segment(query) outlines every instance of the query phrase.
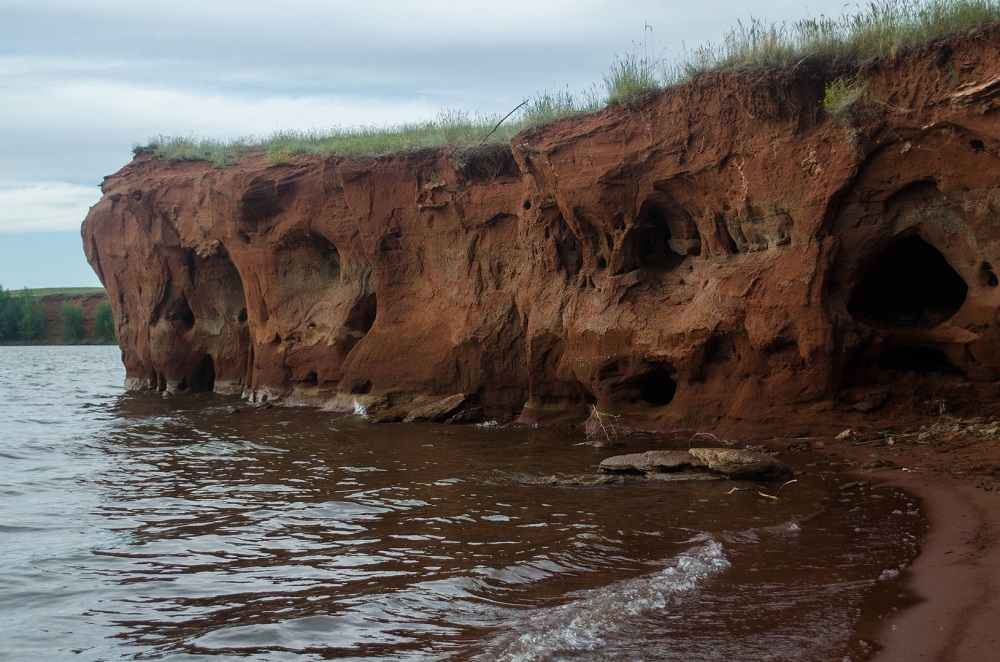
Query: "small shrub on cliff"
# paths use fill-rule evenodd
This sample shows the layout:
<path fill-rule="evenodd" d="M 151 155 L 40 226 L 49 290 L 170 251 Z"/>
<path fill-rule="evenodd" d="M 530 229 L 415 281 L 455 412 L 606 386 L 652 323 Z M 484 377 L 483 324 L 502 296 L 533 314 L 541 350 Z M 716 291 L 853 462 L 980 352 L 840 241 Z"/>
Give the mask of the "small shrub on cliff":
<path fill-rule="evenodd" d="M 20 299 L 12 297 L 10 291 L 0 285 L 0 342 L 13 341 L 19 339 L 20 334 L 19 327 L 21 315 L 21 303 Z"/>
<path fill-rule="evenodd" d="M 19 324 L 20 339 L 29 341 L 42 339 L 46 333 L 46 325 L 45 310 L 40 298 L 34 295 L 25 287 L 20 297 L 21 301 L 21 318 Z"/>
<path fill-rule="evenodd" d="M 868 97 L 868 81 L 859 77 L 840 77 L 826 85 L 824 98 L 822 104 L 825 111 L 834 122 L 843 127 L 853 127 L 864 120 L 865 108 Z"/>
<path fill-rule="evenodd" d="M 115 333 L 113 316 L 109 300 L 105 299 L 98 304 L 95 312 L 94 335 L 99 341 L 104 342 L 111 343 L 115 341 Z"/>
<path fill-rule="evenodd" d="M 78 342 L 83 340 L 86 335 L 84 325 L 84 315 L 82 307 L 74 304 L 70 301 L 66 301 L 63 306 L 61 311 L 64 324 L 64 339 L 68 342 Z"/>

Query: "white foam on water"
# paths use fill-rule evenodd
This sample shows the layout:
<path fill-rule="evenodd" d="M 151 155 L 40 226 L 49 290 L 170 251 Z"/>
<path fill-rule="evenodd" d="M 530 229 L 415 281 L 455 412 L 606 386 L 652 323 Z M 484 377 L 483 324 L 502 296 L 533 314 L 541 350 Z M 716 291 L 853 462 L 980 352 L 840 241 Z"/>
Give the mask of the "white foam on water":
<path fill-rule="evenodd" d="M 366 406 L 358 401 L 356 397 L 353 400 L 353 414 L 359 416 L 364 419 L 368 418 L 367 414 L 367 410 Z"/>
<path fill-rule="evenodd" d="M 507 634 L 495 641 L 489 653 L 477 659 L 525 662 L 533 660 L 550 660 L 559 654 L 599 650 L 605 643 L 605 638 L 632 620 L 655 613 L 666 611 L 685 594 L 693 592 L 709 578 L 720 573 L 731 565 L 724 554 L 722 545 L 706 536 L 704 543 L 688 550 L 671 559 L 663 569 L 655 573 L 578 593 L 572 601 L 555 607 L 536 610 L 528 613 L 521 622 L 512 623 L 504 629 L 521 634 Z"/>

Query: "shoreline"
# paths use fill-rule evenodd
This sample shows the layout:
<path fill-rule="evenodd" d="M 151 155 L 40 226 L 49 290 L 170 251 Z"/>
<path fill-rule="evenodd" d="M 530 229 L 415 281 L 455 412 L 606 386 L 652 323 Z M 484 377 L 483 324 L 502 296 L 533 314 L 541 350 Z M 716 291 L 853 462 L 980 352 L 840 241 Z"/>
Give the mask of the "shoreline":
<path fill-rule="evenodd" d="M 902 574 L 902 585 L 916 602 L 898 609 L 887 618 L 863 617 L 856 629 L 859 639 L 870 641 L 875 651 L 867 658 L 879 662 L 923 660 L 941 662 L 979 662 L 995 655 L 1000 638 L 995 625 L 1000 622 L 1000 442 L 990 422 L 989 436 L 969 435 L 960 438 L 970 443 L 959 449 L 955 434 L 945 434 L 917 444 L 900 443 L 886 433 L 878 433 L 886 442 L 869 446 L 846 440 L 826 444 L 824 452 L 855 464 L 845 471 L 876 483 L 900 489 L 917 498 L 928 525 L 919 544 L 919 554 Z M 956 423 L 948 432 L 955 433 L 963 423 Z M 967 451 L 955 457 L 955 451 Z"/>

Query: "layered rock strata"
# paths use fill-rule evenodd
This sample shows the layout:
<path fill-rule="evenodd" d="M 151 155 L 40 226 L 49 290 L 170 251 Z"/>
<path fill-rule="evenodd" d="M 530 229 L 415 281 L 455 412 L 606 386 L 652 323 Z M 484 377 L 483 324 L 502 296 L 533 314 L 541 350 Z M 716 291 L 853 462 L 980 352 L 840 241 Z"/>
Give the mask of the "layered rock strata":
<path fill-rule="evenodd" d="M 506 145 L 415 151 L 366 160 L 302 155 L 277 166 L 258 156 L 221 170 L 200 162 L 167 163 L 145 152 L 103 184 L 104 196 L 83 222 L 84 250 L 111 297 L 129 388 L 240 393 L 249 398 L 328 406 L 415 409 L 449 397 L 488 416 L 516 413 L 526 423 L 584 418 L 592 405 L 634 425 L 656 428 L 774 420 L 841 407 L 863 412 L 900 403 L 895 386 L 948 384 L 980 399 L 990 398 L 1000 373 L 1000 286 L 1000 27 L 994 25 L 873 64 L 853 80 L 867 90 L 837 118 L 824 111 L 825 88 L 840 73 L 803 66 L 784 71 L 720 71 L 644 99 L 523 132 Z"/>

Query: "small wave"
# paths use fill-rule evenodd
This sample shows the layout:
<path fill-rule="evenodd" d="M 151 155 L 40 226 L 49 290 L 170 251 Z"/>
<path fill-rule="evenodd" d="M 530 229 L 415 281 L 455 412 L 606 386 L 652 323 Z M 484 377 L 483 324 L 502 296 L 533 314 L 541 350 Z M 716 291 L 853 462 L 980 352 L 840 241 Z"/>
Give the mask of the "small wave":
<path fill-rule="evenodd" d="M 597 650 L 606 643 L 604 638 L 634 619 L 668 608 L 672 601 L 697 589 L 706 579 L 723 571 L 730 565 L 724 554 L 722 544 L 708 539 L 704 544 L 690 549 L 673 558 L 668 566 L 654 574 L 614 583 L 608 586 L 583 592 L 570 602 L 556 607 L 537 610 L 528 614 L 523 623 L 513 624 L 505 629 L 523 634 L 502 636 L 491 648 L 496 651 L 477 658 L 484 661 L 501 660 L 519 661 L 548 660 L 560 654 Z"/>
<path fill-rule="evenodd" d="M 364 419 L 368 418 L 366 406 L 358 401 L 357 398 L 354 398 L 353 403 L 353 414 L 360 417 Z"/>

